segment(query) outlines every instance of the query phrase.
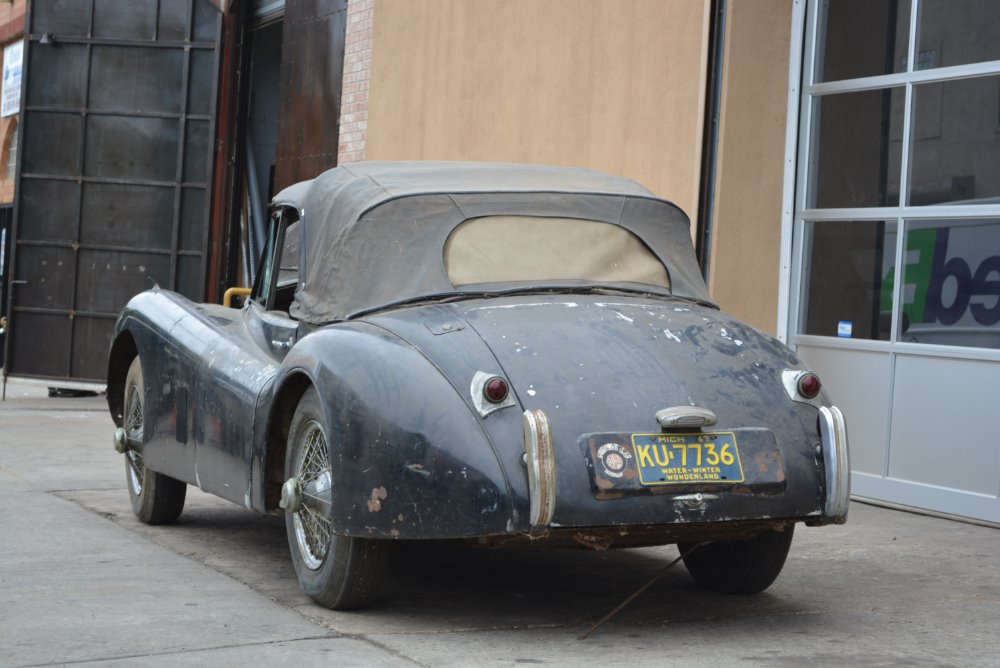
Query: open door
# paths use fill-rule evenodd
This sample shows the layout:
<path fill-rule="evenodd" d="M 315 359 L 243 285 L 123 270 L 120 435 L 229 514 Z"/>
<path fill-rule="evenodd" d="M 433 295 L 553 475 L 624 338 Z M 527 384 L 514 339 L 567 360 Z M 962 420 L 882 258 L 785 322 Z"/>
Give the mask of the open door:
<path fill-rule="evenodd" d="M 211 0 L 52 0 L 30 3 L 26 24 L 20 146 L 16 193 L 5 375 L 43 379 L 50 385 L 104 384 L 111 333 L 118 313 L 132 296 L 157 284 L 200 302 L 204 297 L 222 13 Z"/>

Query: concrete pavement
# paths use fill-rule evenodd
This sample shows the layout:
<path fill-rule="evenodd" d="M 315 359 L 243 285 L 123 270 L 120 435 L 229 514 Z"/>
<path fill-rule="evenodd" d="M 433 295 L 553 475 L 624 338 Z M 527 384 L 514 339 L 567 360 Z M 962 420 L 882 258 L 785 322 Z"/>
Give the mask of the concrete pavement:
<path fill-rule="evenodd" d="M 48 399 L 43 388 L 12 384 L 0 409 L 0 666 L 80 665 L 139 666 L 283 664 L 329 666 L 703 665 L 818 666 L 994 666 L 1000 644 L 1000 530 L 854 504 L 846 527 L 798 528 L 784 573 L 768 591 L 755 597 L 732 597 L 699 590 L 678 565 L 587 641 L 575 638 L 677 555 L 673 547 L 594 552 L 580 550 L 518 549 L 489 550 L 438 545 L 399 545 L 382 599 L 368 610 L 343 614 L 316 607 L 300 592 L 288 557 L 282 518 L 260 516 L 190 488 L 184 515 L 175 527 L 147 527 L 133 519 L 124 482 L 124 465 L 111 446 L 112 425 L 102 399 Z"/>

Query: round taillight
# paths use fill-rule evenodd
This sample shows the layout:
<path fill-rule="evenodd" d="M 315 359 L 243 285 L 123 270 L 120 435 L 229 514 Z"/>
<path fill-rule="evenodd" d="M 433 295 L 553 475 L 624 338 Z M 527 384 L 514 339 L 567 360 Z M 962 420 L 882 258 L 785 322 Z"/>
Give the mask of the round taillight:
<path fill-rule="evenodd" d="M 820 380 L 816 374 L 812 373 L 805 373 L 798 379 L 798 391 L 800 395 L 807 399 L 813 399 L 819 394 L 822 386 Z"/>
<path fill-rule="evenodd" d="M 493 403 L 501 403 L 507 398 L 509 390 L 507 382 L 503 378 L 497 377 L 493 377 L 486 382 L 483 388 L 483 393 L 486 399 Z"/>

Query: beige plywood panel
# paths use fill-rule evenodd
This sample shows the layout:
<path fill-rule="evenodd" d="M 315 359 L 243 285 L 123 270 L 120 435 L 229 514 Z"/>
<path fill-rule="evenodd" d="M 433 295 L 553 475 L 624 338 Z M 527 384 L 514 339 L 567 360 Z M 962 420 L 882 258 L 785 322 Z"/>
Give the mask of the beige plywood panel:
<path fill-rule="evenodd" d="M 709 286 L 715 300 L 728 312 L 765 331 L 776 333 L 779 283 L 781 220 L 792 1 L 788 0 L 757 0 L 753 2 L 732 2 L 728 4 L 729 16 L 726 23 L 722 104 L 717 167 L 716 204 L 710 263 Z"/>
<path fill-rule="evenodd" d="M 371 91 L 367 133 L 367 159 L 436 159 L 505 161 L 592 167 L 639 181 L 664 198 L 672 200 L 693 216 L 696 212 L 701 157 L 708 3 L 688 0 L 513 0 L 502 2 L 470 2 L 466 0 L 379 0 L 375 6 Z"/>

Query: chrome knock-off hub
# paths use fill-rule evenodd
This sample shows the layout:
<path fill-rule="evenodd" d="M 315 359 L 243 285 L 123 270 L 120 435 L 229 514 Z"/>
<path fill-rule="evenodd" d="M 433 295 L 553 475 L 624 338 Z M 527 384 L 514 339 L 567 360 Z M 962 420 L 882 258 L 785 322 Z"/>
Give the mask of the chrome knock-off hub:
<path fill-rule="evenodd" d="M 293 513 L 298 511 L 302 504 L 302 484 L 298 477 L 291 477 L 282 485 L 281 497 L 279 507 Z"/>

